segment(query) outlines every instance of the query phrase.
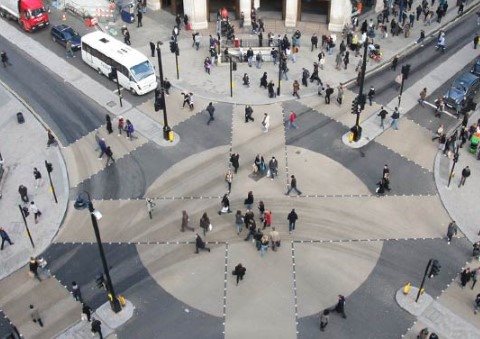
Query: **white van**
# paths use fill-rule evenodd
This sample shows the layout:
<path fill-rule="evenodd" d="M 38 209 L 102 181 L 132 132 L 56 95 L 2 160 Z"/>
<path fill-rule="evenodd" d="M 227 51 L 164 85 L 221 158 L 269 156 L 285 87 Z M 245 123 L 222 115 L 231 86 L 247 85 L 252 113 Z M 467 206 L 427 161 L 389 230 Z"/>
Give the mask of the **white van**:
<path fill-rule="evenodd" d="M 83 61 L 99 72 L 100 74 L 109 75 L 113 67 L 117 68 L 118 79 L 121 86 L 138 95 L 142 95 L 152 91 L 157 87 L 157 80 L 154 68 L 146 56 L 131 47 L 100 31 L 96 31 L 85 35 L 81 37 L 81 52 Z"/>

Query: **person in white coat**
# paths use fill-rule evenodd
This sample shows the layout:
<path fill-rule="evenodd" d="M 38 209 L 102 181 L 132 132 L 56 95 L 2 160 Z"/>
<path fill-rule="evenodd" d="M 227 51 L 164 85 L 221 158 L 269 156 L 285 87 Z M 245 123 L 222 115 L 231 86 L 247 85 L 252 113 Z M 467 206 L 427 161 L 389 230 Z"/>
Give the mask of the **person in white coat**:
<path fill-rule="evenodd" d="M 268 114 L 266 113 L 264 113 L 264 117 L 262 121 L 262 124 L 264 129 L 264 133 L 268 132 L 270 124 L 270 118 Z"/>

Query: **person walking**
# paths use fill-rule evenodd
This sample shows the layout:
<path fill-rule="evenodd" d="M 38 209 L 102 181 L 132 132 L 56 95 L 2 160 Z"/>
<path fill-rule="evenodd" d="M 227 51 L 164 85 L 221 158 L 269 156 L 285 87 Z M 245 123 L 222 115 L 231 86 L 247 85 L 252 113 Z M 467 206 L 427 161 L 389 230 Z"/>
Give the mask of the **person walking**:
<path fill-rule="evenodd" d="M 329 319 L 329 315 L 330 311 L 327 309 L 325 309 L 320 315 L 320 330 L 323 332 L 328 324 Z"/>
<path fill-rule="evenodd" d="M 298 125 L 296 124 L 297 116 L 295 112 L 293 111 L 291 111 L 288 118 L 288 127 L 291 128 L 298 128 Z"/>
<path fill-rule="evenodd" d="M 182 213 L 181 230 L 181 232 L 183 232 L 187 229 L 193 231 L 194 231 L 194 228 L 190 226 L 189 225 L 189 217 L 185 209 L 184 211 L 183 209 Z"/>
<path fill-rule="evenodd" d="M 349 51 L 346 51 L 343 59 L 344 67 L 345 70 L 347 70 L 347 67 L 349 63 Z"/>
<path fill-rule="evenodd" d="M 82 313 L 88 322 L 92 321 L 91 320 L 91 312 L 92 310 L 87 304 L 83 303 L 82 309 Z"/>
<path fill-rule="evenodd" d="M 18 191 L 20 195 L 21 199 L 24 203 L 28 203 L 29 201 L 28 192 L 27 188 L 23 185 L 20 185 L 18 189 Z"/>
<path fill-rule="evenodd" d="M 225 176 L 225 180 L 227 184 L 228 189 L 228 193 L 231 193 L 231 190 L 233 178 L 233 174 L 230 168 L 229 168 L 226 173 Z"/>
<path fill-rule="evenodd" d="M 210 248 L 206 247 L 206 244 L 197 232 L 196 236 L 195 245 L 196 249 L 195 253 L 198 254 L 200 249 L 203 250 L 210 252 L 211 250 Z"/>
<path fill-rule="evenodd" d="M 136 139 L 137 137 L 133 135 L 133 134 L 135 130 L 133 125 L 129 119 L 127 119 L 126 122 L 126 128 L 125 126 L 127 136 L 125 137 L 128 139 L 133 140 L 131 139 Z"/>
<path fill-rule="evenodd" d="M 399 110 L 398 112 L 398 107 L 395 107 L 394 111 L 391 117 L 392 121 L 391 122 L 391 127 L 396 130 L 398 130 L 398 121 L 400 117 Z"/>
<path fill-rule="evenodd" d="M 293 175 L 291 175 L 290 184 L 290 186 L 286 193 L 287 197 L 293 189 L 299 195 L 303 194 L 302 193 L 297 187 L 297 181 L 295 176 Z"/>
<path fill-rule="evenodd" d="M 287 219 L 289 223 L 289 234 L 291 234 L 295 229 L 297 219 L 298 221 L 298 216 L 294 209 L 293 208 L 289 214 L 288 213 Z"/>
<path fill-rule="evenodd" d="M 369 102 L 370 106 L 372 106 L 373 99 L 375 95 L 375 90 L 373 86 L 371 86 L 369 92 L 368 91 L 367 95 Z"/>
<path fill-rule="evenodd" d="M 103 339 L 103 335 L 101 327 L 101 321 L 97 319 L 93 318 L 92 317 L 91 327 L 91 331 L 93 335 L 98 334 L 100 339 Z M 141 13 L 140 11 L 139 13 Z"/>
<path fill-rule="evenodd" d="M 239 165 L 239 153 L 234 153 L 230 155 L 230 162 L 232 165 L 234 169 L 234 171 L 235 175 L 238 171 Z"/>
<path fill-rule="evenodd" d="M 232 273 L 232 275 L 236 276 L 236 285 L 238 285 L 239 281 L 242 280 L 245 275 L 246 271 L 246 268 L 240 263 L 237 265 L 236 265 Z"/>
<path fill-rule="evenodd" d="M 98 140 L 98 145 L 100 150 L 100 154 L 98 158 L 100 160 L 101 160 L 106 151 L 107 147 L 106 143 L 104 138 L 102 138 Z"/>
<path fill-rule="evenodd" d="M 252 107 L 250 105 L 246 105 L 245 108 L 245 123 L 248 123 L 250 121 L 254 122 L 254 118 L 252 117 L 253 111 Z"/>
<path fill-rule="evenodd" d="M 277 232 L 275 227 L 272 227 L 272 229 L 270 233 L 269 232 L 269 237 L 271 242 L 272 250 L 275 251 L 276 251 L 279 246 L 280 248 L 281 242 L 279 233 L 278 230 Z"/>
<path fill-rule="evenodd" d="M 471 172 L 468 165 L 462 170 L 461 175 L 462 175 L 458 186 L 459 187 L 463 186 L 465 183 L 467 178 L 470 176 Z"/>
<path fill-rule="evenodd" d="M 130 38 L 130 34 L 127 28 L 125 27 L 124 31 L 123 29 L 124 43 L 130 46 L 131 44 Z"/>
<path fill-rule="evenodd" d="M 337 88 L 337 103 L 340 105 L 342 105 L 344 93 L 344 87 L 341 83 Z"/>
<path fill-rule="evenodd" d="M 398 63 L 399 59 L 398 56 L 395 56 L 392 61 L 391 68 L 391 70 L 396 71 L 396 70 Z"/>
<path fill-rule="evenodd" d="M 48 148 L 52 145 L 58 145 L 58 144 L 55 137 L 50 129 L 47 129 L 47 148 Z"/>
<path fill-rule="evenodd" d="M 461 272 L 460 279 L 462 289 L 463 288 L 464 288 L 470 280 L 471 276 L 470 268 L 468 267 Z"/>
<path fill-rule="evenodd" d="M 427 88 L 423 88 L 419 95 L 420 97 L 418 101 L 421 106 L 423 107 L 423 102 L 425 101 L 427 94 Z"/>
<path fill-rule="evenodd" d="M 233 212 L 230 209 L 230 204 L 228 196 L 229 193 L 227 193 L 222 197 L 221 204 L 221 208 L 218 212 L 219 216 L 220 215 L 223 213 L 229 213 Z"/>
<path fill-rule="evenodd" d="M 35 224 L 39 223 L 38 222 L 39 217 L 42 215 L 41 211 L 40 211 L 34 202 L 35 201 L 31 201 L 29 209 L 29 212 L 33 214 L 34 216 Z"/>
<path fill-rule="evenodd" d="M 385 164 L 383 169 L 382 172 L 382 177 L 384 185 L 384 188 L 388 190 L 389 191 L 391 190 L 389 186 L 390 184 L 390 172 L 389 168 L 387 164 Z"/>
<path fill-rule="evenodd" d="M 155 55 L 156 47 L 154 42 L 150 41 L 149 44 L 150 49 L 151 53 L 151 57 L 155 57 Z"/>
<path fill-rule="evenodd" d="M 141 10 L 139 9 L 137 12 L 137 28 L 142 27 L 143 27 L 142 21 L 143 17 L 143 14 Z"/>
<path fill-rule="evenodd" d="M 72 294 L 75 300 L 83 303 L 81 291 L 78 285 L 75 281 L 72 281 L 71 285 L 72 289 Z"/>
<path fill-rule="evenodd" d="M 206 234 L 210 229 L 210 220 L 206 212 L 202 215 L 202 216 L 200 220 L 199 226 L 202 230 L 203 228 L 203 235 L 206 236 Z"/>
<path fill-rule="evenodd" d="M 270 125 L 270 118 L 268 114 L 266 113 L 264 113 L 264 117 L 262 121 L 263 131 L 264 133 L 268 132 Z"/>
<path fill-rule="evenodd" d="M 208 112 L 209 116 L 209 120 L 207 121 L 207 125 L 208 125 L 213 121 L 215 120 L 214 117 L 215 108 L 212 103 L 213 102 L 210 102 L 207 107 L 206 110 Z"/>
<path fill-rule="evenodd" d="M 252 206 L 254 203 L 254 199 L 253 192 L 251 191 L 249 191 L 247 195 L 247 197 L 244 201 L 244 204 L 247 209 L 247 210 L 251 210 Z"/>
<path fill-rule="evenodd" d="M 38 189 L 42 182 L 42 176 L 40 171 L 35 167 L 34 166 L 33 173 L 33 174 L 35 182 L 35 189 Z"/>
<path fill-rule="evenodd" d="M 33 322 L 37 324 L 41 327 L 45 326 L 44 325 L 42 320 L 40 316 L 40 314 L 38 310 L 34 305 L 30 304 L 29 306 L 30 312 L 30 316 Z"/>
<path fill-rule="evenodd" d="M 4 249 L 4 243 L 7 242 L 11 245 L 15 244 L 11 241 L 11 240 L 9 236 L 5 230 L 4 228 L 0 227 L 0 236 L 2 240 L 0 251 Z"/>
<path fill-rule="evenodd" d="M 108 133 L 109 134 L 113 133 L 113 131 L 111 119 L 109 115 L 107 113 L 106 118 L 106 129 Z"/>
<path fill-rule="evenodd" d="M 342 295 L 338 295 L 338 300 L 336 306 L 335 306 L 330 310 L 332 311 L 336 311 L 336 312 L 341 314 L 344 319 L 346 318 L 345 308 L 346 300 L 344 296 Z"/>
<path fill-rule="evenodd" d="M 235 223 L 237 234 L 238 235 L 240 234 L 243 228 L 244 220 L 244 216 L 243 218 L 241 210 L 237 210 L 235 216 Z"/>
<path fill-rule="evenodd" d="M 72 43 L 70 40 L 67 40 L 66 45 L 66 58 L 71 58 L 75 57 L 74 52 L 73 54 Z"/>
<path fill-rule="evenodd" d="M 327 83 L 325 91 L 325 102 L 326 104 L 330 104 L 330 98 L 334 91 L 333 87 L 332 89 Z"/>
<path fill-rule="evenodd" d="M 376 115 L 380 117 L 380 127 L 382 127 L 382 129 L 385 129 L 384 123 L 385 119 L 388 114 L 388 113 L 384 108 L 384 106 L 381 106 L 380 112 Z"/>
<path fill-rule="evenodd" d="M 3 50 L 0 54 L 0 58 L 3 66 L 5 68 L 8 66 L 6 65 L 11 65 L 11 62 L 10 64 L 9 59 L 6 52 L 4 51 Z"/>
<path fill-rule="evenodd" d="M 293 85 L 293 91 L 292 95 L 298 97 L 296 98 L 300 99 L 299 93 L 298 93 L 300 89 L 300 85 L 298 81 L 296 80 L 294 80 Z"/>
<path fill-rule="evenodd" d="M 277 160 L 273 155 L 271 159 L 268 164 L 270 175 L 271 180 L 274 180 L 275 176 L 278 176 L 278 162 Z"/>
<path fill-rule="evenodd" d="M 107 148 L 105 152 L 105 153 L 107 156 L 106 166 L 108 166 L 110 162 L 114 163 L 115 161 L 115 159 L 113 157 L 113 151 L 112 151 L 110 146 L 107 146 Z"/>
<path fill-rule="evenodd" d="M 37 259 L 33 257 L 31 257 L 29 261 L 29 271 L 31 276 L 41 281 L 41 279 L 38 272 L 39 263 Z"/>
<path fill-rule="evenodd" d="M 260 80 L 260 87 L 264 87 L 266 90 L 268 86 L 267 77 L 267 72 L 264 72 Z"/>
<path fill-rule="evenodd" d="M 261 65 L 263 60 L 262 61 L 262 56 L 260 52 L 258 52 L 255 57 L 256 64 L 256 68 L 259 69 L 261 69 Z"/>
<path fill-rule="evenodd" d="M 118 125 L 117 123 L 118 132 L 118 136 L 121 136 L 125 126 L 125 121 L 123 117 L 121 115 L 118 119 Z"/>
<path fill-rule="evenodd" d="M 310 74 L 308 70 L 304 68 L 302 68 L 302 84 L 303 86 L 308 87 L 308 80 L 310 76 Z"/>
<path fill-rule="evenodd" d="M 448 226 L 447 229 L 447 243 L 450 244 L 453 237 L 453 236 L 457 234 L 458 230 L 458 228 L 455 221 L 451 221 Z"/>
<path fill-rule="evenodd" d="M 313 50 L 319 48 L 317 47 L 318 45 L 318 35 L 317 37 L 316 33 L 313 33 L 312 37 L 311 38 L 311 50 L 313 53 Z"/>

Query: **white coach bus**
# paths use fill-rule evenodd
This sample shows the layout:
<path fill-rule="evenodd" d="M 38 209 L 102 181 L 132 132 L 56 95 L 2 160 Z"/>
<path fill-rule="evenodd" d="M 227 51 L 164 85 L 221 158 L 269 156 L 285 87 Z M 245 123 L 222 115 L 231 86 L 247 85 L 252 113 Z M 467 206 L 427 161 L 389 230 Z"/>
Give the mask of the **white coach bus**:
<path fill-rule="evenodd" d="M 83 61 L 99 72 L 100 74 L 109 75 L 113 67 L 117 68 L 118 79 L 121 86 L 138 95 L 142 95 L 154 90 L 157 86 L 157 80 L 154 69 L 147 57 L 141 53 L 127 45 L 100 31 L 96 31 L 85 35 L 81 39 L 81 52 Z"/>

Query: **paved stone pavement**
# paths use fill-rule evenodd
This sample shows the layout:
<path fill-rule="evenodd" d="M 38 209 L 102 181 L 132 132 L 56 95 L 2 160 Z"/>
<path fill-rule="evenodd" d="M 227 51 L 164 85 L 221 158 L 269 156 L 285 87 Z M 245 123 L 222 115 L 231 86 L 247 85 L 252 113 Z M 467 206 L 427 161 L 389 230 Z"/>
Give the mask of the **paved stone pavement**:
<path fill-rule="evenodd" d="M 5 244 L 5 248 L 0 253 L 0 278 L 4 278 L 26 264 L 31 256 L 37 256 L 48 246 L 56 234 L 66 212 L 68 196 L 68 177 L 63 157 L 58 147 L 45 148 L 47 138 L 46 127 L 35 113 L 27 106 L 10 92 L 2 83 L 0 87 L 0 105 L 2 112 L 0 119 L 0 141 L 2 145 L 1 152 L 5 170 L 1 191 L 0 212 L 2 219 L 1 225 L 9 235 L 14 245 Z M 27 186 L 29 200 L 34 201 L 42 213 L 38 223 L 34 223 L 33 213 L 26 218 L 35 247 L 33 248 L 27 235 L 21 214 L 18 205 L 25 206 L 17 190 L 20 185 Z M 55 204 L 44 162 L 46 160 L 52 163 L 53 167 L 52 178 L 59 204 Z M 36 189 L 33 174 L 33 167 L 38 168 L 42 175 L 41 185 Z M 25 124 L 17 124 L 16 112 L 22 112 L 25 119 Z"/>

